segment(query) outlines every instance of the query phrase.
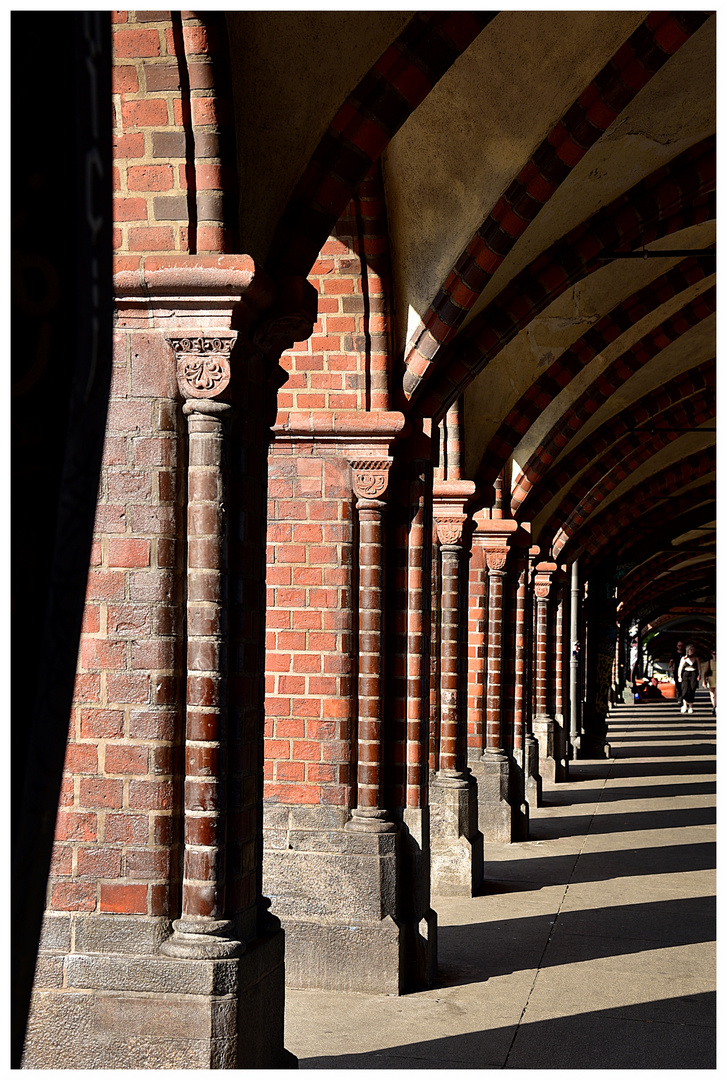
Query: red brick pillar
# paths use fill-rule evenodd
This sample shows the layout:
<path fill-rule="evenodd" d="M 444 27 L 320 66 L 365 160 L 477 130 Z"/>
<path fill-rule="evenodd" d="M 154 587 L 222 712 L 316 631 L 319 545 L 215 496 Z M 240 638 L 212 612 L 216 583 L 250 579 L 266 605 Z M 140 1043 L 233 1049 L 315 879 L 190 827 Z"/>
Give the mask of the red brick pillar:
<path fill-rule="evenodd" d="M 539 743 L 539 770 L 542 777 L 555 781 L 562 779 L 560 763 L 561 755 L 554 717 L 550 712 L 550 690 L 556 673 L 551 662 L 550 638 L 550 597 L 553 575 L 557 569 L 556 563 L 540 562 L 535 567 L 534 587 L 536 611 L 535 672 L 535 715 L 533 721 L 533 732 Z"/>
<path fill-rule="evenodd" d="M 481 758 L 485 745 L 485 733 L 484 729 L 487 650 L 486 620 L 487 616 L 487 570 L 485 553 L 476 533 L 473 537 L 472 553 L 470 565 L 468 599 L 468 689 L 467 712 L 467 738 L 468 760 L 472 762 Z"/>
<path fill-rule="evenodd" d="M 524 749 L 526 732 L 524 689 L 525 685 L 526 653 L 526 621 L 528 569 L 522 560 L 518 568 L 515 616 L 515 640 L 513 704 L 513 748 L 515 753 L 521 755 Z"/>
<path fill-rule="evenodd" d="M 554 701 L 557 749 L 557 774 L 562 779 L 568 779 L 568 737 L 565 718 L 565 623 L 566 619 L 565 598 L 565 573 L 561 568 L 557 574 L 556 589 L 556 607 L 554 648 L 555 682 L 555 697 Z"/>
<path fill-rule="evenodd" d="M 439 546 L 438 538 L 433 534 L 431 557 L 431 625 L 430 648 L 430 690 L 429 713 L 429 772 L 433 777 L 438 769 L 440 737 L 440 710 L 439 705 L 440 683 L 439 675 L 440 663 L 440 627 L 441 617 L 440 600 L 441 592 Z M 433 533 L 437 532 L 435 523 Z"/>
<path fill-rule="evenodd" d="M 456 517 L 437 519 L 437 528 L 440 539 L 441 563 L 441 629 L 440 652 L 440 695 L 441 725 L 439 767 L 439 777 L 466 783 L 465 742 L 460 722 L 461 711 L 461 695 L 464 688 L 461 684 L 460 641 L 460 575 L 462 555 L 462 532 L 467 516 Z"/>
<path fill-rule="evenodd" d="M 381 498 L 386 492 L 392 459 L 352 461 L 353 487 L 358 500 L 356 507 L 359 519 L 359 547 L 358 712 L 358 733 L 357 804 L 347 825 L 349 829 L 382 832 L 395 831 L 396 827 L 383 807 L 382 776 L 382 727 L 384 703 L 384 662 L 385 658 L 384 627 L 384 514 L 387 503 Z"/>
<path fill-rule="evenodd" d="M 503 605 L 506 570 L 507 548 L 486 548 L 489 594 L 488 603 L 487 693 L 486 716 L 486 753 L 504 756 L 503 735 L 501 728 L 501 686 L 503 659 Z"/>
<path fill-rule="evenodd" d="M 434 488 L 434 513 L 441 551 L 440 628 L 440 736 L 438 770 L 431 787 L 432 892 L 443 894 L 472 895 L 482 879 L 483 841 L 477 825 L 477 805 L 473 780 L 467 763 L 466 744 L 466 713 L 467 679 L 463 641 L 467 623 L 462 591 L 463 532 L 467 519 L 465 507 L 475 493 L 475 486 L 471 481 L 435 481 Z"/>
<path fill-rule="evenodd" d="M 528 839 L 530 802 L 537 807 L 541 800 L 542 783 L 539 775 L 537 757 L 538 744 L 527 728 L 526 715 L 525 682 L 526 678 L 527 628 L 526 620 L 528 583 L 528 572 L 527 559 L 521 547 L 513 552 L 517 558 L 516 570 L 517 578 L 515 593 L 513 679 L 512 689 L 513 699 L 513 757 L 515 769 L 511 787 L 513 791 L 513 804 L 516 809 L 515 839 Z M 527 765 L 535 766 L 533 775 L 529 778 Z"/>
<path fill-rule="evenodd" d="M 478 803 L 479 827 L 486 841 L 509 842 L 513 839 L 513 824 L 514 816 L 511 782 L 512 761 L 509 752 L 503 717 L 502 700 L 505 665 L 505 592 L 507 561 L 509 557 L 509 544 L 518 527 L 514 520 L 500 517 L 485 517 L 482 511 L 476 518 L 475 542 L 482 546 L 487 570 L 487 606 L 485 728 L 485 745 L 479 764 L 472 767 L 478 786 Z"/>
<path fill-rule="evenodd" d="M 225 422 L 233 410 L 230 404 L 214 399 L 226 389 L 230 379 L 230 356 L 237 334 L 168 338 L 177 357 L 177 375 L 188 425 L 187 562 L 187 657 L 184 828 L 184 860 L 181 919 L 173 921 L 174 933 L 162 946 L 162 951 L 172 956 L 219 957 L 238 955 L 243 946 L 232 937 L 232 922 L 225 919 L 226 710 L 227 692 L 223 633 L 227 623 L 227 582 L 225 520 L 226 501 L 225 454 Z"/>

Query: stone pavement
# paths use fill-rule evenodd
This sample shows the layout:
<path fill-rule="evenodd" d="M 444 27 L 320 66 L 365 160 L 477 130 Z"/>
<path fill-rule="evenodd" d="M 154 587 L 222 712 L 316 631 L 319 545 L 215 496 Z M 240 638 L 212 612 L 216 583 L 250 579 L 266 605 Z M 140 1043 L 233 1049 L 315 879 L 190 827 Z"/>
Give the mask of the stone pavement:
<path fill-rule="evenodd" d="M 434 898 L 439 918 L 439 975 L 433 990 L 396 997 L 288 990 L 286 994 L 286 1047 L 299 1057 L 300 1068 L 325 1069 L 435 1068 L 588 1069 L 715 1069 L 715 723 L 705 692 L 699 692 L 693 716 L 682 716 L 673 701 L 616 707 L 609 721 L 612 760 L 573 763 L 568 783 L 544 786 L 544 806 L 531 812 L 531 840 L 517 845 L 486 845 L 486 886 L 475 898 Z"/>

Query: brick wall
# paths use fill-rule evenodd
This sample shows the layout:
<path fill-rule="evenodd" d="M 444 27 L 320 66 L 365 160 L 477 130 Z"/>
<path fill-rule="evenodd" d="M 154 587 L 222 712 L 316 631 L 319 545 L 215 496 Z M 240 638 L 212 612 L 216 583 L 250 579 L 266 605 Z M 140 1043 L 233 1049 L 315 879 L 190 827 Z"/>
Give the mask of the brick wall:
<path fill-rule="evenodd" d="M 228 212 L 235 199 L 234 168 L 226 163 L 232 124 L 231 103 L 217 93 L 219 58 L 224 54 L 224 21 L 213 14 L 121 11 L 111 13 L 113 26 L 114 206 L 114 250 L 121 252 L 222 252 L 234 249 Z"/>
<path fill-rule="evenodd" d="M 179 821 L 172 808 L 180 805 L 180 745 L 179 686 L 183 671 L 182 549 L 178 538 L 184 534 L 180 498 L 180 445 L 172 359 L 157 353 L 148 333 L 115 334 L 114 368 L 85 613 L 48 900 L 50 909 L 163 915 L 175 909 L 179 872 Z"/>
<path fill-rule="evenodd" d="M 292 441 L 279 434 L 269 454 L 265 743 L 265 797 L 283 802 L 351 807 L 356 684 L 355 640 L 358 601 L 353 554 L 356 541 L 355 507 L 347 456 L 334 448 L 323 449 L 315 439 Z M 390 330 L 388 252 L 379 170 L 374 168 L 322 249 L 309 277 L 318 292 L 318 318 L 310 338 L 283 354 L 280 363 L 289 375 L 278 394 L 278 424 L 284 426 L 294 411 L 369 411 L 389 408 Z"/>
<path fill-rule="evenodd" d="M 278 394 L 279 422 L 283 423 L 290 410 L 377 410 L 390 408 L 390 311 L 388 297 L 390 277 L 388 266 L 387 228 L 379 173 L 375 168 L 362 184 L 356 200 L 350 204 L 321 250 L 308 278 L 318 291 L 318 319 L 311 337 L 284 354 L 280 363 L 290 375 Z"/>
<path fill-rule="evenodd" d="M 351 806 L 351 742 L 355 712 L 355 672 L 352 661 L 356 600 L 352 575 L 353 506 L 347 462 L 334 456 L 313 456 L 313 444 L 286 445 L 277 440 L 269 459 L 269 520 L 268 531 L 265 762 L 265 795 L 286 802 Z"/>

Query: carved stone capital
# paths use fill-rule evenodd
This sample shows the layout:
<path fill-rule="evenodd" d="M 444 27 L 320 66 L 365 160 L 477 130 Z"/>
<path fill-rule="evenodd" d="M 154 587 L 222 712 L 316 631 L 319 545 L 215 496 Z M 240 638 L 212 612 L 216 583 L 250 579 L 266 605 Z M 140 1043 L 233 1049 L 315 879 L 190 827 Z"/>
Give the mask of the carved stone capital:
<path fill-rule="evenodd" d="M 547 599 L 549 595 L 551 584 L 551 580 L 550 575 L 546 575 L 536 574 L 534 587 L 536 596 L 541 599 Z"/>
<path fill-rule="evenodd" d="M 237 339 L 237 331 L 228 331 L 224 333 L 199 334 L 195 336 L 177 335 L 168 335 L 167 339 L 176 357 L 176 373 L 180 392 L 185 399 L 218 397 L 227 387 L 231 378 L 230 355 Z"/>
<path fill-rule="evenodd" d="M 456 515 L 458 516 L 436 517 L 437 536 L 441 544 L 449 545 L 460 544 L 462 540 L 464 526 L 467 519 L 467 515 Z"/>
<path fill-rule="evenodd" d="M 549 595 L 553 579 L 553 575 L 558 569 L 556 563 L 546 562 L 541 562 L 535 566 L 534 585 L 536 596 L 541 599 L 547 599 Z"/>
<path fill-rule="evenodd" d="M 485 548 L 485 554 L 488 570 L 497 571 L 502 571 L 505 569 L 508 551 L 508 547 L 504 546 L 500 548 Z"/>
<path fill-rule="evenodd" d="M 358 499 L 379 500 L 388 488 L 389 474 L 393 459 L 388 458 L 381 459 L 353 460 L 349 462 L 353 473 L 353 490 Z"/>

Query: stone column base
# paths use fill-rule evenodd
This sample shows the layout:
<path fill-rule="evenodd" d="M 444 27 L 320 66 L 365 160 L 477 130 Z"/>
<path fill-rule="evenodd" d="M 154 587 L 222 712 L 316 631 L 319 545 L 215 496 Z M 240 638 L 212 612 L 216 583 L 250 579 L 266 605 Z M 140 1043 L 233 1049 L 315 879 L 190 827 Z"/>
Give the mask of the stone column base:
<path fill-rule="evenodd" d="M 533 734 L 539 744 L 539 771 L 542 779 L 552 782 L 557 782 L 558 766 L 557 726 L 553 718 L 548 716 L 534 716 L 532 726 Z"/>
<path fill-rule="evenodd" d="M 296 1061 L 283 1047 L 284 986 L 284 936 L 280 930 L 250 943 L 241 957 L 230 959 L 174 959 L 153 951 L 161 942 L 163 920 L 117 916 L 46 916 L 45 942 L 41 948 L 22 1063 L 24 1068 L 109 1069 L 195 1069 L 287 1067 Z M 69 949 L 73 925 L 76 952 L 52 947 L 66 937 Z"/>
<path fill-rule="evenodd" d="M 485 752 L 479 760 L 471 764 L 472 772 L 477 782 L 478 824 L 485 843 L 511 843 L 513 839 L 513 828 L 515 812 L 511 799 L 511 761 L 505 753 L 499 754 Z"/>
<path fill-rule="evenodd" d="M 399 994 L 412 976 L 406 966 L 398 901 L 401 854 L 400 831 L 382 832 L 346 829 L 347 811 L 335 807 L 267 805 L 264 812 L 264 851 L 263 870 L 266 893 L 271 898 L 271 911 L 279 918 L 286 933 L 286 983 L 291 987 Z"/>
<path fill-rule="evenodd" d="M 287 949 L 286 964 L 286 979 L 288 987 L 300 989 L 318 989 L 378 994 L 400 995 L 403 988 L 401 965 L 402 937 L 400 928 L 391 916 L 387 915 L 377 922 L 360 920 L 344 923 L 323 922 L 318 919 L 286 919 L 284 923 Z"/>
<path fill-rule="evenodd" d="M 526 799 L 530 807 L 542 807 L 542 777 L 540 773 L 539 748 L 538 740 L 531 733 L 525 736 L 525 745 L 523 753 L 524 761 L 524 774 Z"/>
<path fill-rule="evenodd" d="M 431 782 L 430 789 L 431 869 L 431 887 L 433 895 L 475 895 L 483 881 L 484 867 L 483 837 L 478 828 L 477 792 L 476 784 L 471 778 L 459 780 L 437 775 Z"/>

